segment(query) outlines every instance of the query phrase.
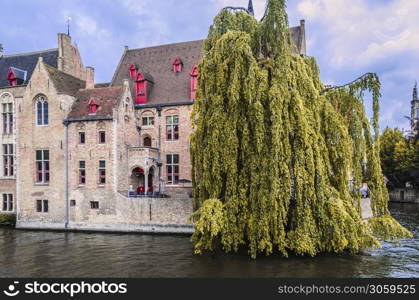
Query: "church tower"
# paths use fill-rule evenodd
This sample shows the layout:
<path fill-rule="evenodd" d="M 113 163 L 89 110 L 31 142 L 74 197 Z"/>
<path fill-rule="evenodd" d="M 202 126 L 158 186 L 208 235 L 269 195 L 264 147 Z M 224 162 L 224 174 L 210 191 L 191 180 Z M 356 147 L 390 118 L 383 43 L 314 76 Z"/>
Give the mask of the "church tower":
<path fill-rule="evenodd" d="M 417 137 L 419 134 L 419 101 L 418 96 L 417 81 L 413 89 L 413 95 L 411 103 L 411 132 L 412 136 Z"/>
<path fill-rule="evenodd" d="M 252 0 L 249 0 L 248 6 L 248 10 L 247 8 L 249 14 L 252 16 L 254 16 L 254 10 Z"/>

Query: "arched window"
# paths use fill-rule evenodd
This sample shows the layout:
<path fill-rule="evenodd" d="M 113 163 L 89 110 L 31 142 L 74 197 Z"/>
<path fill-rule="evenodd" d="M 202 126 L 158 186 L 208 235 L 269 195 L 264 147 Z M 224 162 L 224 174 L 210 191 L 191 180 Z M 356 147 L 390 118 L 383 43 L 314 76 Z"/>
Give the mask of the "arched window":
<path fill-rule="evenodd" d="M 36 113 L 37 125 L 43 126 L 48 125 L 48 118 L 49 113 L 48 108 L 48 102 L 46 97 L 42 95 L 40 95 L 41 96 L 38 96 L 36 102 L 35 100 L 36 106 Z"/>
<path fill-rule="evenodd" d="M 0 98 L 2 112 L 2 123 L 3 131 L 2 129 L 3 134 L 12 134 L 13 132 L 13 100 L 11 95 L 7 93 L 3 94 Z"/>
<path fill-rule="evenodd" d="M 151 147 L 152 145 L 152 141 L 151 137 L 147 136 L 145 136 L 143 140 L 143 146 L 146 147 Z"/>

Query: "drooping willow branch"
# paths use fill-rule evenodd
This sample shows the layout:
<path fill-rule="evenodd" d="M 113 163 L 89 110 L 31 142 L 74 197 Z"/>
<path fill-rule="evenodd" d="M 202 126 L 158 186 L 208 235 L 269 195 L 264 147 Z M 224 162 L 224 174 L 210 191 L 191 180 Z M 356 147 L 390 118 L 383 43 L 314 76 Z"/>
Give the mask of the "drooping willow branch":
<path fill-rule="evenodd" d="M 410 236 L 409 232 L 396 222 L 390 215 L 387 207 L 388 197 L 380 165 L 379 146 L 374 140 L 370 124 L 366 116 L 363 101 L 363 92 L 372 91 L 374 116 L 372 124 L 375 136 L 378 131 L 380 84 L 377 74 L 369 73 L 346 85 L 321 93 L 325 88 L 320 79 L 318 66 L 314 58 L 293 54 L 284 0 L 269 0 L 263 21 L 258 21 L 243 11 L 233 12 L 222 10 L 210 28 L 204 47 L 204 56 L 199 68 L 198 89 L 192 115 L 194 131 L 191 137 L 191 150 L 193 191 L 196 210 L 192 217 L 195 223 L 195 231 L 192 237 L 196 254 L 222 247 L 226 252 L 247 248 L 252 258 L 263 252 L 267 255 L 277 251 L 286 257 L 289 252 L 313 256 L 323 252 L 356 252 L 379 245 L 374 235 L 384 238 Z M 360 208 L 361 197 L 359 188 L 364 182 L 368 183 L 374 217 L 368 224 L 361 219 Z"/>

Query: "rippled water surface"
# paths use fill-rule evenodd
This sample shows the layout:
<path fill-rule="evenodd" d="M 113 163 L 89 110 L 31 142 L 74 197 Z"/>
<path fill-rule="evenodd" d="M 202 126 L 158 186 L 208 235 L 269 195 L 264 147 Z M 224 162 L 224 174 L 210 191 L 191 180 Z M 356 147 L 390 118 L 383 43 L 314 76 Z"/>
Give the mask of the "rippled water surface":
<path fill-rule="evenodd" d="M 188 236 L 174 236 L 127 234 L 91 233 L 73 233 L 34 231 L 28 231 L 0 228 L 0 277 L 330 277 L 419 277 L 419 205 L 409 204 L 391 204 L 391 210 L 394 216 L 414 234 L 414 239 L 403 239 L 397 244 L 384 243 L 381 249 L 369 250 L 360 255 L 321 255 L 315 258 L 291 257 L 287 259 L 276 256 L 263 257 L 253 260 L 243 254 L 229 255 L 219 253 L 211 255 L 195 256 Z"/>

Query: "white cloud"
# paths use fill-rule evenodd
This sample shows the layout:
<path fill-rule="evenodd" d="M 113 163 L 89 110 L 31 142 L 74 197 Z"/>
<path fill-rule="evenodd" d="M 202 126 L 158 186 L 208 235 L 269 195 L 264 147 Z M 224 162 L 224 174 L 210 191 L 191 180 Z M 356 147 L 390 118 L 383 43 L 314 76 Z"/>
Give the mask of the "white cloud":
<path fill-rule="evenodd" d="M 347 66 L 356 67 L 374 63 L 390 56 L 406 52 L 414 53 L 419 51 L 419 39 L 416 34 L 419 30 L 419 0 L 396 0 L 386 2 L 382 1 L 378 4 L 373 5 L 373 1 L 354 0 L 350 2 L 343 0 L 303 0 L 297 6 L 298 10 L 309 22 L 320 27 L 327 39 L 320 41 L 330 56 L 332 64 L 338 68 Z"/>
<path fill-rule="evenodd" d="M 227 6 L 239 7 L 243 7 L 247 8 L 248 6 L 248 0 L 211 0 L 217 8 L 221 9 Z M 254 8 L 255 13 L 255 17 L 258 19 L 262 18 L 263 15 L 265 10 L 266 2 L 265 0 L 252 0 Z"/>

